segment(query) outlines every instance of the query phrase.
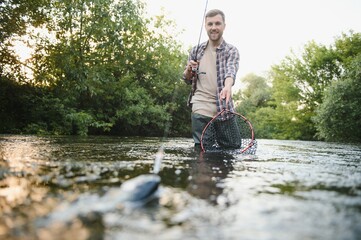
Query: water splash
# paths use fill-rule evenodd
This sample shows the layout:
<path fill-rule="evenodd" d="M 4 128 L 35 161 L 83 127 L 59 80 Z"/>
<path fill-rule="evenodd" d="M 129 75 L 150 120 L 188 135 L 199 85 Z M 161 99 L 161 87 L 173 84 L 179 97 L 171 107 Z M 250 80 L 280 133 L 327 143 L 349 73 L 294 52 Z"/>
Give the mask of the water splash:
<path fill-rule="evenodd" d="M 159 149 L 155 156 L 154 167 L 153 172 L 154 174 L 158 174 L 161 168 L 161 164 L 164 157 L 164 149 L 163 144 Z"/>

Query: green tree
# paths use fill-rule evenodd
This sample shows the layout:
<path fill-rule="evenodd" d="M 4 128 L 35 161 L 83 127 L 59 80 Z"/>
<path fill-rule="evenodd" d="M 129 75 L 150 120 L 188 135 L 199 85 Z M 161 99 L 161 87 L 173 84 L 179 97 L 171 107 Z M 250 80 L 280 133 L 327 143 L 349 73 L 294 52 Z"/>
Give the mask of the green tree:
<path fill-rule="evenodd" d="M 14 50 L 14 42 L 21 39 L 21 37 L 27 34 L 27 30 L 30 25 L 35 27 L 39 26 L 48 20 L 46 16 L 47 6 L 50 0 L 22 0 L 18 1 L 14 0 L 4 0 L 0 2 L 0 78 L 5 79 L 5 78 L 24 83 L 26 83 L 26 77 L 22 69 L 25 64 L 20 61 Z"/>
<path fill-rule="evenodd" d="M 323 102 L 318 110 L 318 115 L 314 118 L 317 125 L 318 133 L 319 137 L 328 141 L 361 142 L 361 94 L 361 52 L 359 55 L 351 61 L 344 77 L 341 81 L 336 81 L 329 87 L 325 93 L 325 97 Z"/>
<path fill-rule="evenodd" d="M 37 88 L 33 86 L 26 75 L 24 68 L 28 67 L 27 63 L 21 61 L 15 50 L 15 43 L 22 40 L 22 37 L 28 33 L 29 26 L 37 27 L 48 21 L 47 15 L 49 0 L 4 0 L 0 2 L 0 87 L 0 132 L 5 133 L 20 133 L 25 126 L 31 122 L 32 110 L 34 107 L 34 99 L 38 99 L 42 92 Z"/>
<path fill-rule="evenodd" d="M 340 68 L 341 68 L 343 72 L 350 67 L 353 68 L 354 62 L 353 62 L 356 57 L 361 53 L 361 33 L 350 31 L 349 34 L 343 33 L 335 39 L 334 50 L 336 55 L 339 60 Z"/>
<path fill-rule="evenodd" d="M 307 113 L 309 112 L 309 108 L 301 101 L 301 91 L 295 83 L 293 78 L 289 76 L 289 71 L 284 69 L 282 66 L 273 66 L 271 75 L 272 83 L 272 94 L 274 110 L 272 118 L 274 132 L 272 134 L 273 138 L 282 139 L 312 139 L 315 131 L 312 124 L 310 124 L 311 120 Z"/>
<path fill-rule="evenodd" d="M 246 114 L 254 111 L 258 108 L 267 106 L 267 104 L 271 97 L 270 86 L 267 85 L 267 80 L 264 78 L 251 73 L 242 78 L 241 81 L 244 86 L 242 90 L 234 95 L 234 99 L 237 103 L 237 110 L 239 113 Z"/>
<path fill-rule="evenodd" d="M 30 43 L 34 42 L 35 53 L 27 64 L 33 71 L 33 79 L 26 81 L 33 83 L 34 88 L 39 87 L 42 93 L 38 103 L 42 105 L 32 107 L 33 122 L 29 121 L 29 129 L 36 129 L 38 133 L 43 126 L 44 132 L 60 128 L 51 126 L 63 122 L 63 133 L 70 133 L 85 134 L 89 129 L 91 133 L 99 133 L 110 132 L 116 134 L 140 134 L 159 135 L 163 133 L 164 126 L 175 116 L 174 120 L 180 122 L 173 125 L 180 128 L 171 130 L 178 133 L 184 132 L 184 124 L 180 123 L 185 120 L 180 101 L 185 93 L 183 86 L 176 90 L 183 67 L 183 62 L 186 57 L 173 35 L 169 34 L 167 30 L 173 31 L 172 21 L 166 20 L 164 16 L 160 16 L 153 19 L 144 17 L 144 2 L 135 0 L 123 0 L 114 2 L 109 0 L 67 0 L 49 1 L 47 6 L 43 6 L 45 18 L 49 19 L 36 25 L 28 23 L 26 32 L 30 35 Z M 40 113 L 49 108 L 59 110 L 59 114 L 53 114 L 59 119 L 39 119 Z M 180 97 L 173 96 L 175 92 L 181 93 Z M 13 79 L 20 79 L 16 75 Z"/>
<path fill-rule="evenodd" d="M 344 34 L 335 40 L 335 44 L 328 47 L 316 44 L 313 40 L 305 46 L 303 53 L 299 56 L 294 54 L 286 57 L 280 64 L 272 66 L 272 78 L 273 90 L 272 95 L 275 100 L 277 115 L 282 116 L 289 121 L 284 122 L 280 122 L 280 132 L 279 137 L 286 138 L 293 136 L 299 139 L 315 139 L 317 130 L 315 124 L 312 120 L 317 115 L 316 111 L 323 101 L 325 91 L 333 82 L 342 81 L 343 75 L 349 66 L 350 60 L 354 58 L 360 50 L 361 37 L 359 33 L 350 32 L 348 35 Z"/>
<path fill-rule="evenodd" d="M 269 113 L 274 110 L 269 105 L 271 102 L 271 89 L 267 82 L 266 78 L 253 74 L 249 74 L 240 80 L 244 86 L 242 90 L 237 93 L 235 93 L 233 97 L 236 103 L 236 111 L 241 114 L 245 116 L 249 119 L 252 124 L 257 138 L 272 138 L 272 130 L 273 128 L 270 117 L 274 115 Z"/>

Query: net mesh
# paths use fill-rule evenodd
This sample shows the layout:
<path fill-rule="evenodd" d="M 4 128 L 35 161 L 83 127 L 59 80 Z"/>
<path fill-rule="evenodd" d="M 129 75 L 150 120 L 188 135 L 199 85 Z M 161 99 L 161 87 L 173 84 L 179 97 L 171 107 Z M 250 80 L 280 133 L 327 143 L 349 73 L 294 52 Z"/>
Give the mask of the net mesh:
<path fill-rule="evenodd" d="M 248 120 L 237 114 L 229 112 L 226 120 L 224 119 L 224 115 L 220 115 L 212 120 L 204 130 L 201 139 L 202 149 L 207 152 L 234 151 L 244 154 L 255 154 L 257 147 L 257 143 L 254 138 L 253 131 L 251 124 Z"/>

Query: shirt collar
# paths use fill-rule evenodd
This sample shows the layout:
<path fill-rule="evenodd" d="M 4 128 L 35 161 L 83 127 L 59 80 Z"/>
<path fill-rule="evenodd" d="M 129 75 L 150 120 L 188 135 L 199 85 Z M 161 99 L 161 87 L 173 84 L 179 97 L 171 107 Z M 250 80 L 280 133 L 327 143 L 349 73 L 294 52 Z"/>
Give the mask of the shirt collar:
<path fill-rule="evenodd" d="M 225 48 L 227 44 L 225 40 L 223 39 L 221 43 L 217 48 L 218 49 L 223 49 Z M 209 44 L 209 40 L 205 42 L 202 44 L 202 50 L 204 51 L 208 45 Z"/>

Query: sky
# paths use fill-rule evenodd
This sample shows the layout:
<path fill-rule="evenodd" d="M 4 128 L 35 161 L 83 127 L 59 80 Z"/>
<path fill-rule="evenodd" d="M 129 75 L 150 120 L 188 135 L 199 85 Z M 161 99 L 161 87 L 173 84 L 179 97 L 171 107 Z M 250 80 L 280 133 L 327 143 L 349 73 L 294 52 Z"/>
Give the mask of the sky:
<path fill-rule="evenodd" d="M 236 46 L 240 53 L 240 66 L 237 77 L 238 80 L 251 72 L 264 77 L 274 64 L 279 64 L 286 56 L 291 54 L 291 50 L 297 53 L 301 53 L 304 45 L 313 40 L 318 44 L 322 44 L 328 46 L 334 43 L 336 37 L 351 30 L 355 32 L 361 32 L 361 0 L 355 0 L 208 0 L 207 10 L 217 8 L 222 10 L 226 16 L 226 28 L 223 36 L 226 41 Z M 180 42 L 184 44 L 185 49 L 197 44 L 202 23 L 206 0 L 144 0 L 147 5 L 147 12 L 151 16 L 163 13 L 170 19 L 175 21 L 178 32 L 184 31 L 178 37 Z M 201 42 L 207 40 L 206 33 L 203 28 Z"/>

